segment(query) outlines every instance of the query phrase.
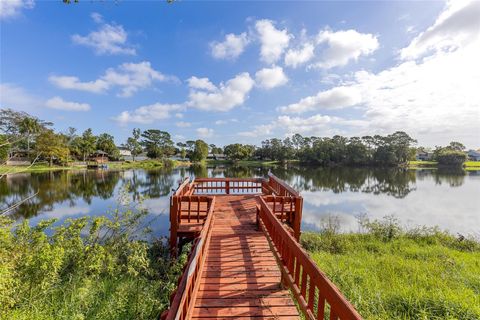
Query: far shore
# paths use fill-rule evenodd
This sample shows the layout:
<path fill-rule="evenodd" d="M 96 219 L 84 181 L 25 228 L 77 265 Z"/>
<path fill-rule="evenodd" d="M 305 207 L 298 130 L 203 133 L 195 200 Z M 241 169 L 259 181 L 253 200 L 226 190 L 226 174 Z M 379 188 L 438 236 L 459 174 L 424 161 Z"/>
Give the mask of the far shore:
<path fill-rule="evenodd" d="M 260 160 L 242 160 L 238 161 L 222 160 L 206 160 L 199 163 L 191 162 L 187 160 L 183 161 L 173 160 L 166 162 L 163 160 L 142 160 L 140 161 L 114 161 L 107 163 L 109 169 L 156 169 L 170 166 L 171 167 L 175 167 L 188 166 L 197 164 L 202 165 L 226 165 L 249 166 L 270 166 L 281 165 L 282 163 L 278 161 Z M 0 165 L 0 174 L 9 174 L 27 172 L 39 172 L 65 170 L 85 170 L 87 169 L 86 165 L 74 165 L 60 166 L 56 165 L 50 166 L 45 163 L 38 163 L 30 166 Z M 410 169 L 436 169 L 440 167 L 436 161 L 410 161 L 406 167 Z M 480 161 L 468 161 L 463 164 L 463 169 L 470 171 L 480 170 Z M 297 160 L 288 161 L 288 163 L 299 163 L 298 159 Z"/>

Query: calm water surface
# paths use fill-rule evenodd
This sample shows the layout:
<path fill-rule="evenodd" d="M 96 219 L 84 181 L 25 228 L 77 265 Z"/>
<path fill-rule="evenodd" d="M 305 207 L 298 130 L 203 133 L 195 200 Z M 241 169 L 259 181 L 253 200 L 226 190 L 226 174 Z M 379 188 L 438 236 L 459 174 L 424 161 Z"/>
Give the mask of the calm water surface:
<path fill-rule="evenodd" d="M 291 167 L 287 169 L 279 167 L 271 168 L 272 172 L 300 191 L 304 199 L 303 230 L 319 230 L 327 217 L 336 215 L 340 220 L 343 231 L 357 231 L 358 226 L 356 217 L 360 214 L 366 214 L 371 218 L 381 218 L 387 215 L 395 215 L 403 225 L 411 227 L 419 225 L 438 226 L 451 232 L 480 237 L 480 171 L 467 172 L 461 171 L 342 168 L 323 168 Z M 129 185 L 131 190 L 129 196 L 132 200 L 145 197 L 144 205 L 149 209 L 153 232 L 157 235 L 167 235 L 169 227 L 168 210 L 170 193 L 184 177 L 265 177 L 269 170 L 265 168 L 224 166 L 220 167 L 194 167 L 152 171 L 138 170 L 114 171 L 80 171 L 12 174 L 0 182 L 0 207 L 5 207 L 38 192 L 36 196 L 9 214 L 17 220 L 28 218 L 34 224 L 43 219 L 56 218 L 60 221 L 87 215 L 100 215 L 109 210 L 115 208 L 120 190 Z"/>

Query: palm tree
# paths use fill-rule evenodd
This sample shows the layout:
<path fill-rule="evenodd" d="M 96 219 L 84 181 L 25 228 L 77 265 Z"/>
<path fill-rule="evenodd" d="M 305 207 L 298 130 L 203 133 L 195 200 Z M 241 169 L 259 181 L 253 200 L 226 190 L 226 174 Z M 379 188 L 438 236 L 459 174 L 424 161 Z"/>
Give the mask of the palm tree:
<path fill-rule="evenodd" d="M 40 132 L 42 128 L 41 124 L 37 118 L 30 117 L 26 117 L 20 122 L 19 127 L 19 129 L 20 133 L 25 135 L 26 136 L 27 144 L 27 151 L 29 155 L 30 153 L 30 146 L 31 138 L 36 134 Z"/>

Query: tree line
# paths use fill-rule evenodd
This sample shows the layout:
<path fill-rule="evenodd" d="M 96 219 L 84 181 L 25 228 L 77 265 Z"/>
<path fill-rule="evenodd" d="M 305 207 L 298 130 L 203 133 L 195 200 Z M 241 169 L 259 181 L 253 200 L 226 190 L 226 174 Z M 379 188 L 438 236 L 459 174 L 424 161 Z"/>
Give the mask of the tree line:
<path fill-rule="evenodd" d="M 287 161 L 292 160 L 323 166 L 339 165 L 362 166 L 395 166 L 407 163 L 410 160 L 415 160 L 416 153 L 424 149 L 415 147 L 417 141 L 401 130 L 385 136 L 378 135 L 347 138 L 339 135 L 329 137 L 303 136 L 298 133 L 284 139 L 274 138 L 262 141 L 260 146 L 236 143 L 227 145 L 222 148 L 200 139 L 174 143 L 169 132 L 155 129 L 142 130 L 135 128 L 125 142 L 119 147 L 129 151 L 134 161 L 141 155 L 154 159 L 165 159 L 175 155 L 194 162 L 204 161 L 209 154 L 220 155 L 230 161 L 253 160 Z M 55 132 L 51 127 L 53 123 L 39 119 L 24 112 L 20 112 L 9 109 L 1 109 L 0 114 L 0 157 L 4 160 L 13 153 L 22 151 L 30 158 L 37 157 L 50 163 L 64 164 L 75 160 L 86 161 L 90 155 L 98 151 L 105 152 L 111 160 L 121 159 L 120 150 L 114 142 L 114 137 L 108 133 L 94 134 L 91 128 L 81 133 L 71 127 L 64 132 Z M 465 148 L 460 142 L 453 142 L 445 147 L 436 147 L 433 153 L 433 159 L 443 164 L 462 164 L 466 159 Z"/>

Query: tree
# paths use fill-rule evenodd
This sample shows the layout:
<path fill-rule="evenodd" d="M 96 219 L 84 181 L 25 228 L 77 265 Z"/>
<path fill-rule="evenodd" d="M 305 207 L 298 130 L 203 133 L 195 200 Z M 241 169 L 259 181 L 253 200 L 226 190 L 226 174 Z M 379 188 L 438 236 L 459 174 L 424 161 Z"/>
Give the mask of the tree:
<path fill-rule="evenodd" d="M 225 146 L 224 151 L 224 152 L 228 159 L 233 161 L 244 160 L 248 159 L 252 156 L 254 151 L 254 147 L 249 145 L 244 145 L 237 143 L 236 144 L 232 144 Z"/>
<path fill-rule="evenodd" d="M 135 161 L 135 157 L 141 154 L 143 150 L 142 146 L 139 140 L 141 135 L 141 133 L 140 129 L 136 128 L 134 128 L 132 132 L 132 137 L 128 137 L 126 144 L 124 144 L 124 147 L 128 150 L 129 150 L 132 156 L 133 161 Z"/>
<path fill-rule="evenodd" d="M 464 151 L 466 149 L 464 145 L 462 143 L 454 141 L 450 142 L 449 146 L 445 147 L 451 150 L 458 151 Z"/>
<path fill-rule="evenodd" d="M 37 137 L 35 147 L 35 151 L 43 158 L 49 161 L 49 165 L 52 166 L 54 161 L 56 161 L 62 164 L 66 163 L 68 161 L 69 151 L 65 140 L 63 136 L 59 134 L 55 134 L 53 130 L 43 130 Z"/>
<path fill-rule="evenodd" d="M 210 149 L 210 153 L 213 154 L 219 154 L 223 153 L 223 149 L 219 147 L 218 148 L 215 144 L 211 144 L 209 145 Z"/>
<path fill-rule="evenodd" d="M 208 144 L 202 140 L 199 139 L 194 142 L 194 146 L 193 151 L 189 154 L 189 158 L 193 161 L 197 162 L 202 161 L 206 159 L 208 155 Z"/>
<path fill-rule="evenodd" d="M 30 146 L 32 138 L 32 137 L 40 132 L 42 128 L 40 123 L 38 119 L 36 118 L 30 117 L 26 117 L 20 122 L 19 127 L 19 131 L 20 133 L 25 135 L 26 136 L 27 148 L 27 153 L 30 154 Z"/>
<path fill-rule="evenodd" d="M 9 153 L 10 148 L 10 144 L 8 141 L 7 137 L 4 135 L 0 135 L 0 163 L 3 163 L 7 161 Z"/>
<path fill-rule="evenodd" d="M 467 159 L 467 155 L 462 151 L 452 150 L 447 147 L 440 151 L 437 157 L 437 160 L 440 165 L 451 166 L 461 166 Z"/>
<path fill-rule="evenodd" d="M 96 142 L 97 138 L 94 136 L 91 128 L 85 130 L 82 135 L 80 140 L 78 141 L 79 143 L 79 149 L 83 157 L 83 161 L 86 161 L 86 158 L 96 150 Z"/>
<path fill-rule="evenodd" d="M 150 158 L 160 158 L 167 157 L 173 155 L 175 151 L 174 144 L 169 133 L 167 132 L 154 129 L 150 129 L 145 131 L 140 135 L 144 138 L 142 142 L 147 152 L 147 156 Z"/>
<path fill-rule="evenodd" d="M 120 158 L 119 157 L 119 151 L 116 145 L 115 146 L 114 138 L 112 135 L 105 133 L 101 134 L 97 137 L 96 145 L 96 149 L 99 150 L 103 151 L 107 153 L 109 157 L 116 159 Z"/>

